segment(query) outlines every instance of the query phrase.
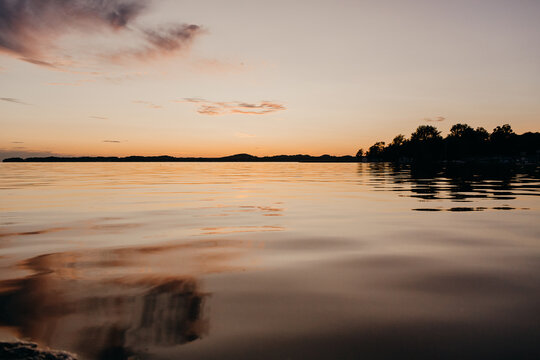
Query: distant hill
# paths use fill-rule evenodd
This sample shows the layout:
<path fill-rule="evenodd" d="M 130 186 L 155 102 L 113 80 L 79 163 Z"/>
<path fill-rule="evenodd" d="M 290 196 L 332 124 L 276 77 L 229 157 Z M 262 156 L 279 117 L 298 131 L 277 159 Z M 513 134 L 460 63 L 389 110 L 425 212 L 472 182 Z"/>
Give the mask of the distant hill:
<path fill-rule="evenodd" d="M 81 157 L 59 157 L 55 156 L 20 158 L 21 157 L 3 159 L 3 162 L 357 162 L 363 160 L 352 156 L 334 156 L 326 155 L 320 156 L 300 155 L 283 155 L 259 157 L 243 153 L 222 157 L 211 158 L 205 157 L 174 157 L 165 155 L 159 156 L 138 156 L 116 157 L 91 157 L 87 156 Z"/>

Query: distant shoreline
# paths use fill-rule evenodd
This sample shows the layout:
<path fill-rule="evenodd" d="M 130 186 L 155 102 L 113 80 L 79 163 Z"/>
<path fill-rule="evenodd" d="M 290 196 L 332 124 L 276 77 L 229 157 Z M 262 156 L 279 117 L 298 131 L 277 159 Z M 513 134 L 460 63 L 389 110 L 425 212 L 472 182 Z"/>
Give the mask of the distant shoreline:
<path fill-rule="evenodd" d="M 302 155 L 280 155 L 259 157 L 247 154 L 238 154 L 234 155 L 221 157 L 175 157 L 166 155 L 160 156 L 146 156 L 108 157 L 97 156 L 95 157 L 88 156 L 78 157 L 55 157 L 57 156 L 21 158 L 20 157 L 3 159 L 2 162 L 7 163 L 120 163 L 145 162 L 210 162 L 214 163 L 225 162 L 265 162 L 284 163 L 288 162 L 305 163 L 360 163 L 367 162 L 371 163 L 384 162 L 389 162 L 405 164 L 424 163 L 448 163 L 452 164 L 471 163 L 498 164 L 539 164 L 538 159 L 528 157 L 524 158 L 504 156 L 476 157 L 458 160 L 436 160 L 424 161 L 417 159 L 405 158 L 396 160 L 376 159 L 364 157 L 344 156 L 336 156 L 324 155 L 320 156 Z"/>
<path fill-rule="evenodd" d="M 3 162 L 71 162 L 342 162 L 355 163 L 365 161 L 361 158 L 357 158 L 352 156 L 335 156 L 325 155 L 321 156 L 301 155 L 281 155 L 260 157 L 247 154 L 238 154 L 234 155 L 221 157 L 175 157 L 166 155 L 160 156 L 138 156 L 116 157 L 104 157 L 100 156 L 94 157 L 87 156 L 79 157 L 58 157 L 54 156 L 46 157 L 14 158 L 5 158 Z"/>

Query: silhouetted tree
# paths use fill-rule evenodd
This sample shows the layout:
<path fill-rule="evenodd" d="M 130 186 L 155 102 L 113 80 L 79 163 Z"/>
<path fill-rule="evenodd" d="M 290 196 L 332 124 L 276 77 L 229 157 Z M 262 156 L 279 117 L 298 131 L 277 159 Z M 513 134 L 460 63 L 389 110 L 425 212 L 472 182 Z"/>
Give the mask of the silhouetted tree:
<path fill-rule="evenodd" d="M 503 155 L 507 156 L 514 155 L 518 154 L 519 152 L 515 145 L 516 135 L 509 124 L 506 124 L 501 126 L 497 126 L 490 135 L 489 139 L 491 147 L 491 152 L 497 155 Z"/>
<path fill-rule="evenodd" d="M 390 160 L 394 161 L 399 159 L 400 153 L 404 152 L 403 151 L 403 148 L 407 141 L 404 135 L 400 134 L 396 136 L 395 136 L 391 143 L 385 148 L 381 151 L 385 160 Z"/>
<path fill-rule="evenodd" d="M 514 135 L 516 135 L 509 124 L 504 124 L 506 125 L 498 126 L 495 128 L 490 136 L 491 140 L 502 138 L 507 139 Z"/>
<path fill-rule="evenodd" d="M 466 124 L 455 124 L 450 128 L 450 133 L 445 140 L 445 158 L 450 159 L 460 159 L 468 157 L 481 155 L 483 149 L 485 149 L 485 143 L 488 138 L 488 134 L 486 130 L 482 128 L 473 129 L 473 128 Z"/>
<path fill-rule="evenodd" d="M 482 141 L 487 141 L 489 138 L 489 134 L 487 130 L 485 128 L 481 127 L 477 127 L 475 131 L 475 133 L 478 139 Z"/>
<path fill-rule="evenodd" d="M 420 125 L 416 130 L 416 131 L 411 134 L 411 141 L 416 142 L 428 141 L 439 140 L 443 138 L 440 136 L 440 131 L 439 131 L 434 127 L 430 125 Z"/>
<path fill-rule="evenodd" d="M 460 138 L 462 138 L 471 137 L 474 133 L 475 132 L 473 128 L 466 124 L 462 124 L 458 123 L 459 124 L 456 124 L 451 127 L 449 137 Z"/>
<path fill-rule="evenodd" d="M 364 154 L 364 151 L 361 147 L 356 154 L 356 158 L 363 158 Z"/>
<path fill-rule="evenodd" d="M 395 137 L 394 138 L 389 146 L 395 147 L 399 147 L 403 145 L 406 141 L 405 136 L 401 134 L 400 134 Z"/>
<path fill-rule="evenodd" d="M 421 125 L 411 135 L 409 148 L 409 152 L 413 158 L 424 161 L 437 160 L 443 158 L 443 153 L 442 138 L 439 131 L 434 127 L 430 125 Z"/>
<path fill-rule="evenodd" d="M 385 142 L 377 142 L 369 148 L 367 155 L 368 157 L 373 158 L 381 157 L 381 156 L 383 153 Z"/>

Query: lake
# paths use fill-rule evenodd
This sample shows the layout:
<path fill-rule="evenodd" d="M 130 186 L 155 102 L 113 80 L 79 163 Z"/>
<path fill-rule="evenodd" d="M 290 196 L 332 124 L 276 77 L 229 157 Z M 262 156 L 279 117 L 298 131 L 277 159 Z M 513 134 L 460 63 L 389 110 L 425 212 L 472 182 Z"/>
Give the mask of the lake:
<path fill-rule="evenodd" d="M 534 359 L 540 359 L 540 178 L 538 166 L 463 166 L 421 168 L 378 163 L 4 163 L 0 167 L 0 340 L 26 339 L 54 349 L 72 352 L 82 359 Z"/>

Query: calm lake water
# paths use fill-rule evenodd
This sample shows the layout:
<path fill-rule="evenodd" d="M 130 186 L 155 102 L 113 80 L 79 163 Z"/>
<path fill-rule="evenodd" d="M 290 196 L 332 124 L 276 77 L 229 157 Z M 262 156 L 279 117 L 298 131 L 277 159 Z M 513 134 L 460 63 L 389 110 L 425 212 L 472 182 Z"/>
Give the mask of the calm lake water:
<path fill-rule="evenodd" d="M 540 181 L 539 168 L 414 169 L 381 164 L 243 163 L 140 163 L 14 164 L 0 163 L 0 340 L 28 339 L 57 350 L 67 350 L 85 359 L 287 359 L 540 359 Z"/>

